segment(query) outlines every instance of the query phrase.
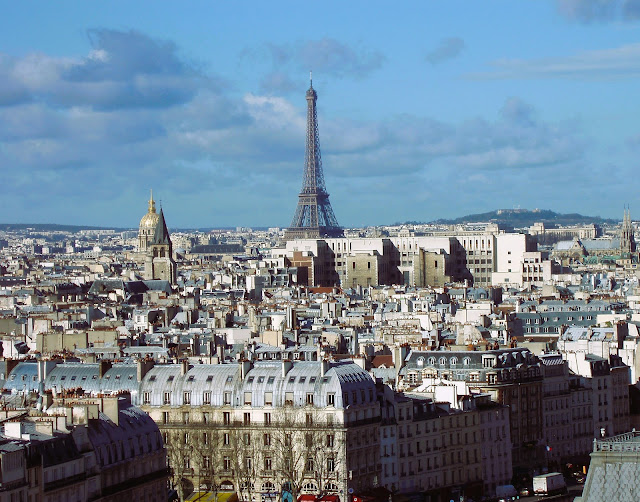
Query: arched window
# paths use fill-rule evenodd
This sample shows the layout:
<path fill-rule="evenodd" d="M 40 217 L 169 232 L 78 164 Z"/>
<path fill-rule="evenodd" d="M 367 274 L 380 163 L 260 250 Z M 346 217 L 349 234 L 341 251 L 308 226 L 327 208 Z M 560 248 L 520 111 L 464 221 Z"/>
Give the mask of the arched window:
<path fill-rule="evenodd" d="M 337 485 L 333 483 L 327 483 L 325 486 L 325 491 L 332 492 L 337 492 L 339 489 Z"/>
<path fill-rule="evenodd" d="M 465 357 L 463 360 L 463 365 L 465 366 L 469 366 L 471 363 L 471 359 L 469 357 Z"/>
<path fill-rule="evenodd" d="M 451 357 L 449 361 L 450 365 L 453 366 L 457 365 L 458 364 L 458 360 L 457 357 Z"/>
<path fill-rule="evenodd" d="M 429 365 L 435 365 L 435 357 L 430 357 L 428 360 Z"/>
<path fill-rule="evenodd" d="M 439 360 L 439 364 L 442 365 L 446 365 L 446 358 L 444 357 L 440 357 Z"/>
<path fill-rule="evenodd" d="M 310 482 L 303 484 L 302 490 L 306 492 L 316 493 L 317 491 L 317 487 L 315 484 L 315 483 Z"/>
<path fill-rule="evenodd" d="M 422 356 L 417 359 L 417 365 L 421 367 L 424 365 L 424 356 L 423 358 Z"/>

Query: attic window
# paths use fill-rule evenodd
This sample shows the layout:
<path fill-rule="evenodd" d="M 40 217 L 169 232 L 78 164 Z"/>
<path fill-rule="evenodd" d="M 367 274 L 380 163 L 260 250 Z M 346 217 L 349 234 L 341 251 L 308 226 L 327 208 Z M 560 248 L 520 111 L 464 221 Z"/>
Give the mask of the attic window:
<path fill-rule="evenodd" d="M 174 379 L 174 375 L 170 375 L 167 380 L 167 382 L 172 382 Z"/>
<path fill-rule="evenodd" d="M 117 380 L 120 380 L 121 376 L 121 374 L 120 376 L 119 374 L 115 376 L 116 381 Z M 72 377 L 72 380 L 76 379 L 74 378 L 76 377 Z"/>
<path fill-rule="evenodd" d="M 133 375 L 129 375 L 128 378 L 128 380 L 132 380 L 133 379 Z"/>
<path fill-rule="evenodd" d="M 314 384 L 316 381 L 316 377 L 310 377 L 309 383 L 312 384 Z"/>
<path fill-rule="evenodd" d="M 51 381 L 55 381 L 56 380 L 56 376 L 51 376 Z"/>
<path fill-rule="evenodd" d="M 195 376 L 194 378 L 194 375 L 190 375 L 188 378 L 188 382 L 189 380 L 190 382 L 194 380 Z"/>
<path fill-rule="evenodd" d="M 150 375 L 149 381 L 151 382 L 156 381 L 156 375 L 152 375 L 151 377 Z"/>
<path fill-rule="evenodd" d="M 66 380 L 66 376 L 64 374 L 61 378 L 61 382 L 62 381 Z M 108 379 L 108 376 L 107 377 Z"/>
<path fill-rule="evenodd" d="M 264 376 L 260 376 L 259 378 L 258 376 L 258 383 L 263 383 L 264 381 Z"/>
<path fill-rule="evenodd" d="M 213 379 L 213 375 L 208 375 L 206 380 L 207 382 L 211 382 Z"/>
<path fill-rule="evenodd" d="M 226 382 L 229 383 L 233 381 L 233 375 L 228 375 L 230 376 L 227 376 Z"/>
<path fill-rule="evenodd" d="M 93 375 L 92 378 L 93 380 L 97 379 L 97 375 Z"/>
<path fill-rule="evenodd" d="M 253 383 L 254 379 L 254 377 L 252 376 L 250 377 L 248 377 L 247 382 L 247 383 L 251 384 L 249 383 Z"/>
<path fill-rule="evenodd" d="M 289 378 L 289 383 L 294 383 L 295 381 L 295 376 L 294 378 L 293 376 Z"/>
<path fill-rule="evenodd" d="M 275 377 L 274 376 L 270 376 L 268 379 L 267 384 L 273 384 L 275 379 Z"/>
<path fill-rule="evenodd" d="M 76 375 L 72 375 L 74 376 L 71 376 L 71 381 L 75 381 L 76 379 Z"/>
<path fill-rule="evenodd" d="M 323 383 L 328 383 L 330 381 L 330 377 L 323 377 L 322 382 Z"/>
<path fill-rule="evenodd" d="M 305 383 L 306 379 L 307 378 L 303 376 L 299 378 L 299 383 Z"/>

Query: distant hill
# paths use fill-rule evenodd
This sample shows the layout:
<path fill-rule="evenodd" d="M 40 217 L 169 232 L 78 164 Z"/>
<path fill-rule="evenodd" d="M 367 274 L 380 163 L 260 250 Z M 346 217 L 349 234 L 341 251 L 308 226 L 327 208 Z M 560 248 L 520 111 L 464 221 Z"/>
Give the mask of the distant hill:
<path fill-rule="evenodd" d="M 618 224 L 620 220 L 602 218 L 598 216 L 593 217 L 575 213 L 565 214 L 561 214 L 550 210 L 504 209 L 484 213 L 467 215 L 456 219 L 440 219 L 431 223 L 453 225 L 467 223 L 492 222 L 517 228 L 521 228 L 530 226 L 536 222 L 542 222 L 546 225 L 551 226 L 560 226 L 594 224 Z"/>

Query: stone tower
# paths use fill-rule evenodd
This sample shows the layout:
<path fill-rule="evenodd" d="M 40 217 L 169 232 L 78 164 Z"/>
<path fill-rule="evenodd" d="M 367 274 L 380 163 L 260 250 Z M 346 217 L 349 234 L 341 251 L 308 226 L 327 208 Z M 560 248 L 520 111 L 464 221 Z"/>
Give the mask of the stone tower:
<path fill-rule="evenodd" d="M 176 281 L 176 264 L 173 258 L 173 251 L 172 244 L 162 209 L 157 213 L 155 207 L 155 203 L 151 194 L 148 207 L 148 212 L 143 217 L 140 222 L 138 240 L 138 251 L 144 254 L 144 280 L 151 280 L 155 279 L 168 281 L 173 285 Z"/>

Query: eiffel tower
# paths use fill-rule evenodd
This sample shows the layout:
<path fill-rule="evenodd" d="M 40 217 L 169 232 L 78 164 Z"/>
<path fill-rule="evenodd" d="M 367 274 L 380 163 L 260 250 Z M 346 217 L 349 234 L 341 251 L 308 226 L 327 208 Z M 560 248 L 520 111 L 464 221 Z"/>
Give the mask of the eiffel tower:
<path fill-rule="evenodd" d="M 312 80 L 310 76 L 310 88 L 306 91 L 307 109 L 307 124 L 305 162 L 304 175 L 302 189 L 299 195 L 298 204 L 291 225 L 285 232 L 285 239 L 289 240 L 305 238 L 343 237 L 343 231 L 337 221 L 329 201 L 329 195 L 326 190 L 321 159 L 316 105 L 317 95 L 312 85 Z"/>

